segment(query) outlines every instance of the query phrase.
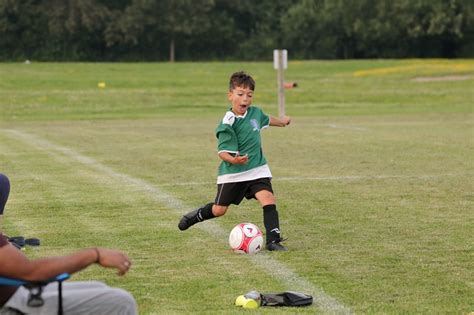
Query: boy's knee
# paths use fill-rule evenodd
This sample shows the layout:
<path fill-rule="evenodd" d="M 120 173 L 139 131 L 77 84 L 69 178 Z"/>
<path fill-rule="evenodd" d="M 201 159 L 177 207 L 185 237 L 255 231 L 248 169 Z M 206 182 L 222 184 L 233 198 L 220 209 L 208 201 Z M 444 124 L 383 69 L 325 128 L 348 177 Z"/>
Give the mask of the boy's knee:
<path fill-rule="evenodd" d="M 214 205 L 212 209 L 213 215 L 217 217 L 221 216 L 225 214 L 228 208 L 227 206 Z"/>
<path fill-rule="evenodd" d="M 261 190 L 255 194 L 256 199 L 260 202 L 262 206 L 265 206 L 270 204 L 274 204 L 276 203 L 276 199 L 273 193 L 267 190 Z"/>

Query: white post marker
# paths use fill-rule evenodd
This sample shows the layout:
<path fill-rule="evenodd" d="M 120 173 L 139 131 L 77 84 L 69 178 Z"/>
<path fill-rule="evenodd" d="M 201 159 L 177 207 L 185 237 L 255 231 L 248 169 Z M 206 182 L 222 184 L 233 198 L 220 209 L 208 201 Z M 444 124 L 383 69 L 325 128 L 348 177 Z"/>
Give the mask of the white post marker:
<path fill-rule="evenodd" d="M 278 93 L 279 117 L 281 118 L 285 116 L 285 104 L 284 83 L 284 69 L 286 69 L 288 64 L 287 59 L 287 49 L 281 50 L 276 49 L 273 53 L 274 69 L 278 70 L 277 71 Z"/>

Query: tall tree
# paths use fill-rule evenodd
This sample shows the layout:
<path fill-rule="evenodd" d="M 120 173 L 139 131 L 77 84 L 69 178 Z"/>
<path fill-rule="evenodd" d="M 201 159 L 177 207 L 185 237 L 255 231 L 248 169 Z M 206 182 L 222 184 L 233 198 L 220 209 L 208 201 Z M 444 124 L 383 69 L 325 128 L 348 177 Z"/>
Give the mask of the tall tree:
<path fill-rule="evenodd" d="M 0 60 L 34 59 L 39 60 L 177 60 L 208 60 L 213 59 L 270 60 L 273 48 L 288 48 L 293 58 L 354 58 L 441 57 L 474 56 L 474 2 L 470 0 L 290 0 L 283 1 L 263 0 L 72 0 L 0 0 Z"/>
<path fill-rule="evenodd" d="M 109 29 L 108 44 L 112 45 L 116 43 L 132 43 L 137 46 L 141 41 L 160 43 L 167 41 L 169 49 L 169 61 L 174 62 L 176 58 L 176 48 L 177 42 L 183 40 L 188 36 L 196 36 L 210 27 L 208 12 L 209 13 L 214 4 L 214 0 L 134 0 L 122 16 L 113 27 Z"/>
<path fill-rule="evenodd" d="M 335 0 L 331 1 L 317 0 L 302 0 L 289 9 L 287 14 L 282 18 L 282 27 L 284 31 L 286 43 L 298 51 L 300 58 L 350 58 L 383 57 L 432 56 L 454 57 L 466 36 L 466 26 L 471 25 L 470 10 L 466 10 L 468 1 L 462 0 L 357 0 Z"/>
<path fill-rule="evenodd" d="M 75 59 L 92 58 L 103 57 L 105 48 L 104 31 L 111 18 L 111 12 L 106 6 L 101 4 L 94 0 L 45 0 L 42 5 L 44 6 L 48 17 L 48 27 L 51 53 L 57 58 L 66 59 L 73 57 Z"/>
<path fill-rule="evenodd" d="M 0 57 L 7 60 L 24 59 L 33 59 L 37 53 L 38 48 L 42 47 L 47 31 L 47 18 L 44 11 L 40 6 L 41 1 L 35 0 L 15 1 L 17 0 L 0 0 Z"/>

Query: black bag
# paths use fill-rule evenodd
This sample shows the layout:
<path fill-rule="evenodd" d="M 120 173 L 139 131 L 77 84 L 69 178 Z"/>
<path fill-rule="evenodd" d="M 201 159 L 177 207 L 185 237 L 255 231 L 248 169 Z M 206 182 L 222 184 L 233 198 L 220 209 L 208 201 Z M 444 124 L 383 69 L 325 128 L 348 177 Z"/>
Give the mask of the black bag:
<path fill-rule="evenodd" d="M 11 237 L 5 236 L 10 243 L 14 246 L 19 249 L 21 249 L 26 246 L 24 245 L 35 246 L 39 246 L 40 244 L 40 240 L 36 238 L 26 238 L 22 236 Z"/>
<path fill-rule="evenodd" d="M 313 297 L 309 295 L 293 291 L 284 291 L 286 292 L 279 293 L 261 294 L 261 306 L 306 306 L 311 305 L 313 301 Z"/>

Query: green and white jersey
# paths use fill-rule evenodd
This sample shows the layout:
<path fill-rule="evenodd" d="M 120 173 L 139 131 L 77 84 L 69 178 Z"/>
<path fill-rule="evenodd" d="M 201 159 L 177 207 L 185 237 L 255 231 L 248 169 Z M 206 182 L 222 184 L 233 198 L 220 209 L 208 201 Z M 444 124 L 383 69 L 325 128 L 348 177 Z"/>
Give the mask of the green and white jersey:
<path fill-rule="evenodd" d="M 249 159 L 247 163 L 243 165 L 233 164 L 223 161 L 221 163 L 218 170 L 217 184 L 245 181 L 268 177 L 272 177 L 270 170 L 262 151 L 260 130 L 269 127 L 270 118 L 259 107 L 250 106 L 244 115 L 238 116 L 229 110 L 225 115 L 223 119 L 216 129 L 216 136 L 218 139 L 218 153 L 223 152 L 228 152 L 232 154 L 247 155 Z"/>

